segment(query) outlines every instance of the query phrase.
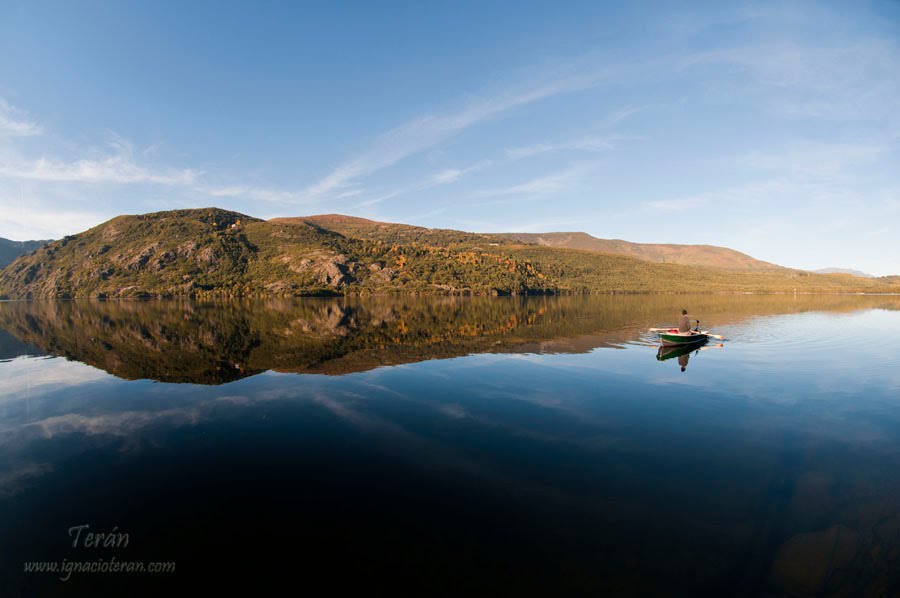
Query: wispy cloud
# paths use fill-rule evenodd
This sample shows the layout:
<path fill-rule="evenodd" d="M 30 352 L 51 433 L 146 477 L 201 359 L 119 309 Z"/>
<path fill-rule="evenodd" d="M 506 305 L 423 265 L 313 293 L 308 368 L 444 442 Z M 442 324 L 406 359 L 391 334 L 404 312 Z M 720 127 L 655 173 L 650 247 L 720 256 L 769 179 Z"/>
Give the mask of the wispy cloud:
<path fill-rule="evenodd" d="M 306 203 L 302 194 L 288 190 L 265 186 L 241 185 L 219 186 L 212 186 L 201 183 L 194 187 L 197 192 L 216 198 L 232 198 L 277 204 L 292 205 Z"/>
<path fill-rule="evenodd" d="M 806 200 L 810 198 L 825 198 L 818 194 L 824 191 L 823 186 L 792 180 L 786 177 L 777 177 L 769 179 L 762 179 L 693 194 L 688 194 L 644 202 L 640 211 L 651 214 L 662 212 L 681 212 L 703 207 L 707 209 L 705 213 L 720 212 L 731 214 L 734 219 L 749 214 L 755 214 L 765 206 L 780 201 L 790 205 L 799 200 Z"/>
<path fill-rule="evenodd" d="M 463 169 L 447 169 L 433 175 L 431 178 L 435 183 L 444 184 L 452 183 L 458 181 L 464 173 Z"/>
<path fill-rule="evenodd" d="M 575 184 L 594 172 L 599 165 L 596 161 L 576 164 L 563 170 L 535 178 L 503 188 L 486 189 L 475 192 L 475 197 L 518 196 L 537 196 L 560 192 L 570 188 Z"/>
<path fill-rule="evenodd" d="M 605 120 L 605 124 L 608 128 L 616 125 L 627 119 L 633 115 L 646 109 L 648 107 L 642 106 L 625 106 L 610 113 Z"/>
<path fill-rule="evenodd" d="M 443 170 L 432 175 L 429 180 L 436 185 L 451 184 L 459 181 L 466 175 L 483 170 L 493 165 L 494 161 L 485 159 L 463 168 L 452 168 Z"/>
<path fill-rule="evenodd" d="M 457 110 L 422 116 L 403 123 L 376 138 L 370 147 L 336 168 L 326 176 L 306 189 L 302 195 L 312 198 L 320 197 L 350 184 L 359 178 L 370 175 L 448 139 L 476 124 L 517 108 L 551 97 L 595 87 L 607 80 L 604 72 L 596 72 L 585 75 L 570 76 L 536 84 L 526 88 L 486 95 L 469 101 Z"/>
<path fill-rule="evenodd" d="M 353 209 L 361 209 L 370 210 L 375 206 L 390 199 L 435 188 L 441 186 L 457 183 L 466 175 L 483 170 L 494 164 L 493 160 L 482 160 L 466 167 L 445 169 L 432 174 L 421 181 L 399 187 L 370 196 L 352 206 Z M 362 190 L 354 189 L 351 196 L 346 193 L 336 195 L 334 199 L 339 199 L 343 197 L 354 196 L 363 194 Z"/>
<path fill-rule="evenodd" d="M 898 113 L 893 107 L 900 90 L 900 47 L 895 40 L 874 38 L 850 43 L 837 39 L 819 43 L 781 42 L 742 46 L 694 54 L 685 59 L 685 67 L 700 65 L 728 65 L 743 76 L 726 83 L 715 84 L 736 86 L 777 113 L 792 118 L 851 119 L 898 122 Z"/>
<path fill-rule="evenodd" d="M 448 168 L 426 176 L 423 180 L 369 197 L 360 180 L 441 143 L 477 124 L 542 100 L 599 86 L 610 80 L 609 69 L 595 66 L 597 61 L 582 59 L 569 64 L 556 64 L 550 76 L 526 78 L 526 83 L 491 89 L 457 103 L 456 107 L 416 117 L 376 137 L 367 147 L 320 179 L 304 188 L 294 189 L 219 177 L 189 168 L 179 168 L 157 164 L 155 147 L 137 153 L 126 140 L 115 136 L 105 152 L 88 147 L 79 148 L 84 155 L 68 158 L 44 154 L 36 156 L 0 155 L 0 179 L 41 183 L 108 184 L 143 184 L 179 187 L 186 193 L 241 202 L 252 201 L 284 208 L 359 197 L 363 200 L 348 208 L 368 208 L 390 198 L 459 182 L 466 176 L 494 165 L 497 160 L 482 160 L 466 167 Z M 500 162 L 535 153 L 565 149 L 566 145 L 588 151 L 608 149 L 617 136 L 594 137 L 539 147 L 521 148 Z M 20 136 L 42 132 L 41 127 L 27 117 L 27 113 L 3 102 L 0 107 L 0 124 Z M 531 181 L 518 186 L 521 191 L 535 193 L 563 186 L 565 173 Z M 608 124 L 616 124 L 641 108 L 625 107 L 608 116 Z"/>
<path fill-rule="evenodd" d="M 295 206 L 315 203 L 317 201 L 300 192 L 288 189 L 259 185 L 210 186 L 203 182 L 194 186 L 191 190 L 216 198 L 230 198 L 275 204 L 285 207 Z M 334 195 L 330 199 L 337 200 L 346 199 L 358 196 L 363 193 L 363 189 L 349 189 Z"/>
<path fill-rule="evenodd" d="M 156 170 L 140 165 L 127 156 L 110 156 L 98 159 L 83 159 L 67 162 L 43 158 L 25 162 L 0 164 L 0 176 L 14 178 L 52 182 L 95 183 L 149 183 L 167 185 L 187 185 L 196 181 L 197 173 L 189 169 L 182 170 L 168 169 Z"/>
<path fill-rule="evenodd" d="M 508 216 L 500 220 L 478 220 L 457 217 L 452 219 L 454 226 L 468 231 L 494 233 L 500 231 L 529 232 L 545 232 L 563 229 L 568 230 L 582 227 L 587 223 L 592 223 L 605 216 L 605 214 L 600 215 L 594 214 L 581 214 L 577 217 L 569 218 L 549 218 L 518 220 L 511 220 Z"/>
<path fill-rule="evenodd" d="M 369 147 L 306 188 L 295 190 L 260 184 L 215 184 L 203 173 L 192 169 L 151 166 L 136 158 L 130 144 L 118 138 L 112 143 L 113 154 L 67 160 L 46 156 L 28 159 L 0 157 L 0 178 L 35 181 L 100 184 L 105 183 L 144 183 L 182 187 L 188 190 L 214 198 L 257 201 L 285 206 L 311 204 L 326 200 L 338 200 L 364 195 L 356 181 L 438 144 L 474 125 L 512 110 L 551 97 L 597 86 L 604 81 L 604 73 L 593 72 L 555 78 L 493 93 L 487 93 L 463 103 L 458 109 L 414 118 L 378 136 Z M 387 198 L 459 181 L 465 175 L 488 167 L 492 162 L 484 160 L 468 167 L 448 169 L 435 173 L 422 182 L 385 193 L 360 204 L 372 205 Z M 3 102 L 0 106 L 0 127 L 21 135 L 38 133 L 42 129 L 36 124 L 22 118 L 26 114 Z M 21 117 L 14 121 L 12 114 Z"/>
<path fill-rule="evenodd" d="M 738 158 L 739 162 L 761 170 L 775 171 L 794 176 L 827 177 L 838 177 L 852 172 L 856 169 L 881 157 L 891 149 L 887 145 L 871 143 L 830 143 L 805 141 L 794 144 L 780 151 L 754 152 Z"/>
<path fill-rule="evenodd" d="M 800 141 L 767 151 L 756 151 L 742 155 L 732 156 L 718 160 L 726 170 L 736 164 L 755 169 L 761 178 L 698 193 L 649 201 L 644 204 L 645 211 L 674 211 L 705 206 L 716 206 L 739 211 L 775 201 L 790 204 L 815 202 L 824 203 L 858 202 L 861 197 L 856 185 L 863 176 L 864 168 L 880 164 L 882 158 L 890 152 L 890 146 L 879 143 L 853 143 Z M 890 197 L 883 192 L 880 197 Z"/>
<path fill-rule="evenodd" d="M 671 212 L 695 208 L 705 206 L 718 196 L 714 193 L 693 196 L 651 201 L 647 202 L 646 206 L 650 211 L 659 212 Z"/>
<path fill-rule="evenodd" d="M 43 132 L 43 128 L 36 121 L 32 120 L 26 112 L 8 103 L 4 98 L 0 97 L 0 134 L 5 134 L 15 136 L 30 136 L 39 135 Z"/>
<path fill-rule="evenodd" d="M 613 150 L 617 141 L 644 139 L 640 136 L 617 134 L 607 135 L 587 135 L 572 139 L 540 144 L 535 144 L 509 149 L 502 156 L 495 159 L 483 159 L 469 166 L 458 168 L 448 168 L 428 176 L 424 181 L 396 188 L 391 191 L 367 199 L 353 207 L 360 208 L 367 208 L 393 198 L 451 183 L 459 182 L 466 175 L 540 154 L 560 151 L 573 150 L 591 152 Z M 552 186 L 554 182 L 562 182 L 562 172 L 514 186 L 515 191 L 507 193 L 501 191 L 500 195 L 525 192 L 529 189 L 536 190 L 543 186 Z M 631 115 L 644 109 L 646 107 L 626 106 L 609 114 L 603 123 L 607 128 L 617 124 Z M 495 194 L 489 191 L 482 191 L 475 194 Z"/>
<path fill-rule="evenodd" d="M 186 186 L 194 184 L 200 174 L 191 169 L 180 169 L 146 164 L 137 158 L 132 144 L 120 136 L 110 133 L 104 149 L 90 148 L 81 149 L 90 157 L 67 160 L 55 158 L 41 157 L 29 159 L 12 154 L 0 154 L 0 178 L 48 182 L 85 183 L 89 184 L 108 183 L 120 184 L 143 183 L 177 186 Z"/>
<path fill-rule="evenodd" d="M 159 152 L 158 145 L 136 150 L 130 141 L 112 132 L 107 132 L 103 147 L 84 146 L 77 144 L 62 144 L 62 147 L 72 146 L 86 156 L 69 159 L 49 156 L 27 157 L 16 151 L 18 146 L 11 145 L 0 154 L 0 180 L 11 182 L 20 181 L 32 183 L 66 183 L 92 185 L 105 184 L 144 184 L 177 187 L 187 192 L 215 198 L 230 198 L 288 205 L 303 203 L 304 196 L 299 192 L 270 186 L 245 184 L 223 185 L 212 184 L 204 172 L 189 168 L 179 168 L 159 164 L 152 160 Z M 7 132 L 20 136 L 39 134 L 44 130 L 33 121 L 23 119 L 26 113 L 11 106 L 0 97 L 0 133 Z M 58 227 L 46 227 L 39 224 L 25 228 L 32 231 L 49 230 L 58 231 Z M 349 197 L 359 192 L 347 190 L 337 197 Z M 59 218 L 61 211 L 56 211 L 53 221 L 75 221 Z M 80 223 L 84 218 L 76 218 Z"/>
<path fill-rule="evenodd" d="M 586 151 L 591 152 L 611 150 L 615 147 L 614 142 L 636 138 L 632 136 L 614 134 L 605 136 L 589 135 L 551 143 L 544 143 L 518 147 L 507 150 L 507 154 L 510 158 L 517 159 L 529 157 L 540 154 L 563 151 Z"/>
<path fill-rule="evenodd" d="M 725 246 L 742 251 L 759 259 L 788 266 L 807 268 L 824 267 L 837 258 L 823 258 L 821 239 L 842 231 L 856 235 L 873 218 L 866 194 L 853 186 L 830 179 L 819 180 L 814 177 L 777 176 L 773 178 L 741 183 L 695 194 L 652 201 L 643 204 L 640 211 L 654 221 L 667 220 L 670 226 L 655 231 L 652 242 L 684 242 L 680 232 L 690 227 L 697 235 L 692 241 Z M 857 241 L 838 249 L 840 263 L 865 264 L 866 270 L 874 273 L 891 271 L 886 265 L 891 250 L 875 250 L 872 239 L 860 236 Z M 736 222 L 740 226 L 703 226 L 706 222 L 717 223 Z M 861 258 L 867 255 L 868 262 L 863 262 Z"/>

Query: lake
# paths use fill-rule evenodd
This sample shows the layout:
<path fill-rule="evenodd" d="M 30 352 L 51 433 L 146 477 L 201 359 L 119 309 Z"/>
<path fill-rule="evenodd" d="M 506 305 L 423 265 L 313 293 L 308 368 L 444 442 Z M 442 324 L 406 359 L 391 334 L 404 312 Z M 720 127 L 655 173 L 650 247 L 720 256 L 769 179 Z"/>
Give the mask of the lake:
<path fill-rule="evenodd" d="M 558 593 L 684 595 L 897 594 L 900 586 L 900 297 L 857 296 L 610 296 L 585 297 L 312 299 L 217 302 L 0 302 L 0 596 L 105 595 L 104 591 L 153 594 L 168 589 L 255 588 L 286 580 L 297 594 L 315 588 L 486 594 Z M 647 328 L 673 324 L 682 307 L 725 338 L 682 355 L 660 350 Z M 176 570 L 86 571 L 92 562 Z M 24 570 L 59 562 L 57 573 Z"/>

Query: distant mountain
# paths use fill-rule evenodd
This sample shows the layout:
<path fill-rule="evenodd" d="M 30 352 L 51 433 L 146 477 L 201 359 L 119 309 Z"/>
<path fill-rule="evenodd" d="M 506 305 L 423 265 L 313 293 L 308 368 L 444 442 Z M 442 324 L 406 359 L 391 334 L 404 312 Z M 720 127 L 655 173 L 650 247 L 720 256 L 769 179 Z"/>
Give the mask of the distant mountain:
<path fill-rule="evenodd" d="M 863 278 L 876 278 L 875 276 L 861 271 L 847 268 L 840 268 L 831 267 L 815 270 L 811 271 L 818 274 L 847 274 Z"/>
<path fill-rule="evenodd" d="M 619 251 L 630 251 L 633 256 L 595 250 L 609 245 L 593 237 L 571 233 L 532 236 L 475 233 L 380 222 L 338 215 L 330 215 L 262 220 L 216 207 L 120 216 L 81 233 L 64 237 L 18 258 L 0 272 L 0 298 L 142 297 L 159 296 L 276 296 L 408 293 L 417 294 L 508 294 L 696 292 L 900 292 L 898 282 L 842 276 L 826 276 L 774 266 L 724 248 L 701 246 L 642 245 L 616 241 Z"/>
<path fill-rule="evenodd" d="M 51 241 L 48 240 L 14 241 L 0 237 L 0 268 L 4 267 L 20 256 L 35 250 Z"/>
<path fill-rule="evenodd" d="M 618 240 L 601 239 L 582 232 L 552 232 L 550 233 L 504 233 L 503 236 L 510 237 L 524 243 L 542 245 L 552 247 L 576 249 L 624 255 L 651 262 L 679 264 L 693 266 L 704 266 L 734 270 L 766 271 L 785 270 L 782 267 L 755 259 L 745 254 L 728 248 L 706 245 L 644 244 Z"/>

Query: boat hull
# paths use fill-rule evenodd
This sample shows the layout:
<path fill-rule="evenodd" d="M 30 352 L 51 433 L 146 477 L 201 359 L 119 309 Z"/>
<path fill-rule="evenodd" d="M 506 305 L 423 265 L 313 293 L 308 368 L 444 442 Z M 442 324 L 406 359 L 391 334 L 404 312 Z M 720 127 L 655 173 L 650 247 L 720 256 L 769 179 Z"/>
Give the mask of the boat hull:
<path fill-rule="evenodd" d="M 691 332 L 689 333 L 659 333 L 659 337 L 662 345 L 667 347 L 693 345 L 708 341 L 709 335 L 703 332 Z"/>

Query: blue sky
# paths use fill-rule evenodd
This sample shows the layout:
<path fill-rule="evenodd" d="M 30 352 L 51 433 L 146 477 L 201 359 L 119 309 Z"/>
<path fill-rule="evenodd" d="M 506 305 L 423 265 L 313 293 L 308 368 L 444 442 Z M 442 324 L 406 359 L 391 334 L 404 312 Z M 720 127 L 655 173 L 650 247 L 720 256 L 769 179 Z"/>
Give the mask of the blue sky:
<path fill-rule="evenodd" d="M 83 230 L 119 214 L 216 205 L 261 217 L 338 213 L 468 231 L 586 231 L 596 236 L 642 242 L 701 243 L 732 247 L 761 259 L 799 268 L 850 266 L 881 275 L 900 272 L 900 3 L 634 3 L 426 2 L 422 3 L 26 2 L 0 0 L 0 236 L 15 239 L 58 237 Z"/>

